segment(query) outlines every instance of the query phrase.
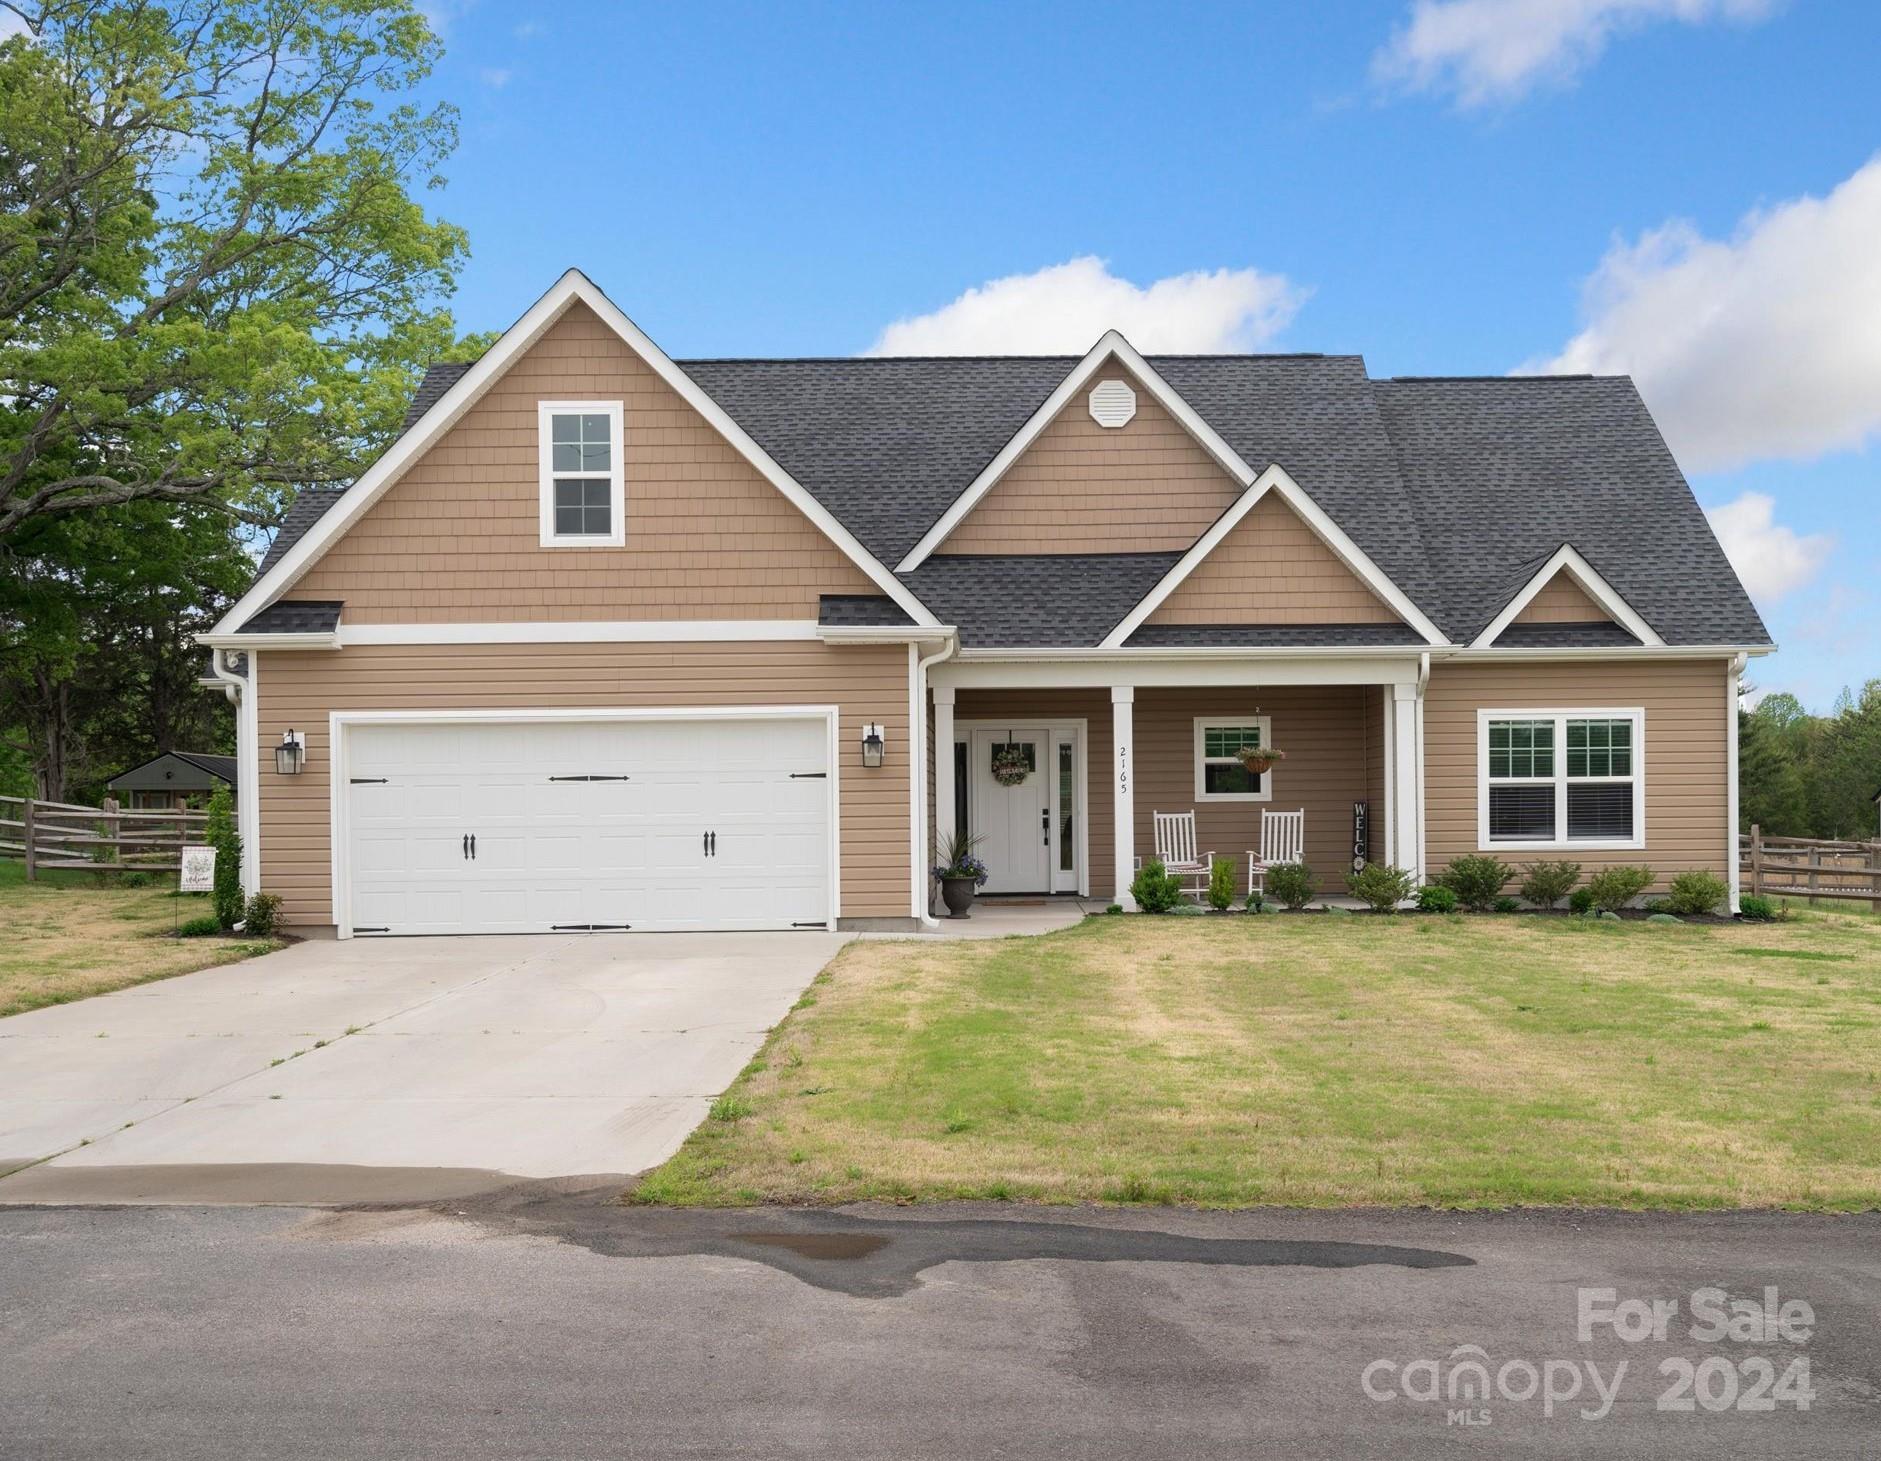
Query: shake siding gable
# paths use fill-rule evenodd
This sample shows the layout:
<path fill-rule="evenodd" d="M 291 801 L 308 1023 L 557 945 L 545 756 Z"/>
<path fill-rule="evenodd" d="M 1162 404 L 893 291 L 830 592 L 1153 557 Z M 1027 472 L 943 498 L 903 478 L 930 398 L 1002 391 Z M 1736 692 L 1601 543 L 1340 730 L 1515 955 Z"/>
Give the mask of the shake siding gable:
<path fill-rule="evenodd" d="M 1146 620 L 1151 625 L 1357 623 L 1399 623 L 1398 616 L 1367 587 L 1276 492 L 1263 496 Z"/>
<path fill-rule="evenodd" d="M 1559 571 L 1511 621 L 1517 624 L 1544 623 L 1580 623 L 1611 622 L 1611 618 L 1567 572 Z"/>
<path fill-rule="evenodd" d="M 365 710 L 469 710 L 555 708 L 698 708 L 732 705 L 837 705 L 839 712 L 838 755 L 848 753 L 869 721 L 884 725 L 889 749 L 883 767 L 862 772 L 845 763 L 839 782 L 842 917 L 908 917 L 910 880 L 907 652 L 905 645 L 829 647 L 814 643 L 757 643 L 356 646 L 340 651 L 268 655 L 259 716 L 261 843 L 261 887 L 284 897 L 284 918 L 294 925 L 332 925 L 329 823 L 329 712 Z M 302 732 L 307 742 L 307 768 L 294 778 L 273 774 L 272 749 L 289 726 Z"/>
<path fill-rule="evenodd" d="M 313 564 L 290 591 L 295 598 L 344 600 L 347 624 L 619 620 L 816 618 L 819 594 L 881 591 L 585 305 L 576 302 L 489 389 L 482 398 Z M 623 401 L 626 541 L 623 547 L 544 547 L 540 545 L 538 412 L 539 401 Z"/>
<path fill-rule="evenodd" d="M 1100 427 L 1088 412 L 1089 389 L 1079 391 L 936 550 L 944 554 L 1034 554 L 1185 550 L 1236 500 L 1241 488 L 1130 372 L 1113 362 L 1095 372 L 1091 387 L 1110 379 L 1126 380 L 1137 395 L 1136 415 L 1121 428 Z"/>

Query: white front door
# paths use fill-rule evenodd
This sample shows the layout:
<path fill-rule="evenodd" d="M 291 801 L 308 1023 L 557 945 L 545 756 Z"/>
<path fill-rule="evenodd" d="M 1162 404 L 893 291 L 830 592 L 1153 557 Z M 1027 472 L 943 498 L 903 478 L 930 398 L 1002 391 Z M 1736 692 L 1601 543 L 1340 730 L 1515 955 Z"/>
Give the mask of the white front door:
<path fill-rule="evenodd" d="M 1049 727 L 1017 726 L 972 730 L 969 743 L 970 830 L 984 839 L 978 850 L 990 872 L 983 893 L 1043 893 L 1053 889 L 1053 795 L 1055 780 L 1055 747 Z M 1026 768 L 1023 780 L 1007 785 L 994 775 L 994 764 L 1002 758 Z"/>
<path fill-rule="evenodd" d="M 831 914 L 828 725 L 821 717 L 375 723 L 346 728 L 347 871 L 352 929 L 395 934 L 531 932 L 590 929 L 678 930 L 822 926 Z"/>

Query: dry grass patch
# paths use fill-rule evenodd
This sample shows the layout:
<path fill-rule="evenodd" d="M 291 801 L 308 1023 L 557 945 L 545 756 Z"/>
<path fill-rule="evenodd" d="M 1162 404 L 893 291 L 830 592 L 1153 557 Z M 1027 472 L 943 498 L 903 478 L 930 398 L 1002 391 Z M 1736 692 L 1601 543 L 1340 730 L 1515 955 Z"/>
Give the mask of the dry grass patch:
<path fill-rule="evenodd" d="M 18 864 L 0 865 L 0 1017 L 232 962 L 283 947 L 282 940 L 207 938 L 180 940 L 168 937 L 174 920 L 208 912 L 208 897 L 175 898 L 165 889 L 100 886 L 72 877 L 26 884 Z"/>
<path fill-rule="evenodd" d="M 1863 1208 L 1881 1205 L 1881 926 L 1826 914 L 1771 926 L 1672 926 L 1556 918 L 1099 919 L 1045 938 L 976 943 L 856 943 L 844 951 L 733 1088 L 737 1119 L 709 1122 L 636 1190 L 642 1200 L 687 1203 L 970 1198 L 1192 1202 L 1201 1205 L 1394 1203 Z"/>

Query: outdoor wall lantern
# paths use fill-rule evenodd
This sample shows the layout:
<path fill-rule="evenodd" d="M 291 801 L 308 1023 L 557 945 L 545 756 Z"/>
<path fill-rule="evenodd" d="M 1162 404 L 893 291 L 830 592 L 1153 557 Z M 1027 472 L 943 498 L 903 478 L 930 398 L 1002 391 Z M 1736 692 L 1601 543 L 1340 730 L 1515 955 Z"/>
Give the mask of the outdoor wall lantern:
<path fill-rule="evenodd" d="M 284 733 L 282 741 L 276 748 L 276 767 L 279 774 L 288 776 L 299 775 L 304 767 L 306 754 L 304 735 L 290 728 Z"/>
<path fill-rule="evenodd" d="M 885 738 L 881 725 L 871 723 L 864 727 L 861 744 L 862 762 L 865 768 L 879 768 L 884 764 L 885 746 Z"/>

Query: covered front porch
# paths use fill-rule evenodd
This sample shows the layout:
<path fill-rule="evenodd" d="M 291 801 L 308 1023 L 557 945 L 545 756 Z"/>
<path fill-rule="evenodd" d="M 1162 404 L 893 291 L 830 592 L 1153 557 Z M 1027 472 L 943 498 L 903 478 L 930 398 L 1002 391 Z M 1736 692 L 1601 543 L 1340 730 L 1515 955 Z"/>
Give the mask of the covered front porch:
<path fill-rule="evenodd" d="M 1383 659 L 1222 658 L 1173 663 L 1132 659 L 1105 665 L 982 657 L 969 653 L 935 668 L 931 680 L 932 824 L 937 851 L 959 827 L 982 840 L 976 850 L 989 867 L 985 895 L 1072 895 L 1134 907 L 1128 890 L 1140 861 L 1156 855 L 1155 813 L 1193 813 L 1197 853 L 1230 860 L 1238 899 L 1247 893 L 1249 854 L 1261 849 L 1262 812 L 1304 812 L 1304 853 L 1323 894 L 1343 895 L 1346 875 L 1363 860 L 1382 860 L 1413 869 L 1421 867 L 1420 656 Z M 1248 742 L 1280 749 L 1286 758 L 1259 776 L 1240 765 L 1233 748 Z"/>

